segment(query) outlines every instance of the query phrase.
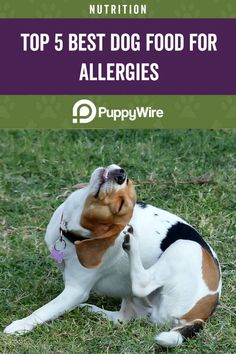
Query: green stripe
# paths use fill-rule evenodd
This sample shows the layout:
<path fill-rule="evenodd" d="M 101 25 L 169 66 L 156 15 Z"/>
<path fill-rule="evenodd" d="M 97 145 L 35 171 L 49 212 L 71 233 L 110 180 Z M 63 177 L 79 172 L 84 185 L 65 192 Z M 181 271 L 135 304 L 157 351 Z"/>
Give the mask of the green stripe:
<path fill-rule="evenodd" d="M 0 96 L 0 128 L 78 128 L 88 129 L 93 128 L 110 128 L 114 129 L 119 128 L 213 128 L 236 128 L 236 96 Z M 82 98 L 91 99 L 96 106 L 104 106 L 109 109 L 135 109 L 135 107 L 152 107 L 154 110 L 160 108 L 164 110 L 164 118 L 140 118 L 130 122 L 129 118 L 122 122 L 118 119 L 115 123 L 111 118 L 95 118 L 90 124 L 72 124 L 72 108 L 75 102 Z"/>
<path fill-rule="evenodd" d="M 96 15 L 89 15 L 89 4 L 147 4 L 147 14 L 145 15 L 135 16 L 141 18 L 196 18 L 236 18 L 236 4 L 235 0 L 229 0 L 225 1 L 221 0 L 161 0 L 146 1 L 146 2 L 138 0 L 132 1 L 103 0 L 99 1 L 75 0 L 17 0 L 0 0 L 0 18 L 68 18 L 78 18 L 99 17 Z M 108 16 L 104 14 L 101 18 L 108 17 L 116 18 L 127 17 L 129 18 L 134 16 L 130 15 L 112 15 Z"/>

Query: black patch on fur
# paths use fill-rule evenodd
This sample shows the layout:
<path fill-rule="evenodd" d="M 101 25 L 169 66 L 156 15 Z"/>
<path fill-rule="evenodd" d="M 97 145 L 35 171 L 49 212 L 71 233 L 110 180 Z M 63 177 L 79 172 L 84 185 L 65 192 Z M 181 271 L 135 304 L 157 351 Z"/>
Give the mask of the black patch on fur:
<path fill-rule="evenodd" d="M 128 232 L 132 234 L 134 233 L 134 231 L 132 225 L 128 225 L 129 227 L 127 231 Z"/>
<path fill-rule="evenodd" d="M 60 231 L 63 235 L 65 237 L 72 243 L 74 244 L 77 241 L 81 241 L 88 240 L 88 238 L 78 235 L 75 234 L 69 231 L 66 231 L 60 228 Z"/>
<path fill-rule="evenodd" d="M 177 222 L 177 223 L 173 225 L 169 228 L 165 238 L 162 241 L 160 247 L 163 252 L 172 244 L 176 241 L 180 239 L 185 240 L 190 240 L 196 242 L 202 247 L 205 249 L 212 255 L 212 253 L 208 245 L 197 231 L 192 227 L 188 225 L 181 222 Z"/>
<path fill-rule="evenodd" d="M 154 216 L 158 216 L 157 212 L 156 214 L 155 212 Z"/>
<path fill-rule="evenodd" d="M 130 237 L 127 233 L 124 238 L 124 240 L 122 244 L 123 249 L 129 251 L 130 251 L 130 242 L 129 244 L 130 240 Z"/>
<path fill-rule="evenodd" d="M 191 324 L 187 324 L 181 328 L 176 329 L 184 338 L 185 339 L 194 337 L 199 331 L 203 329 L 203 322 L 201 321 L 197 321 Z"/>
<path fill-rule="evenodd" d="M 141 201 L 137 201 L 137 203 L 135 204 L 138 204 L 142 209 L 143 207 L 143 209 L 147 207 L 147 204 Z"/>

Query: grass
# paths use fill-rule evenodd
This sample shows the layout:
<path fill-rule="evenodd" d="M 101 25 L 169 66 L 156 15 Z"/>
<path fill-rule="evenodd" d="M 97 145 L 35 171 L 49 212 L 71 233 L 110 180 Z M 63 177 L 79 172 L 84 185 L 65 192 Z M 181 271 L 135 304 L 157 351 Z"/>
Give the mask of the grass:
<path fill-rule="evenodd" d="M 223 291 L 221 300 L 216 312 L 198 337 L 188 341 L 180 348 L 165 350 L 156 345 L 152 337 L 162 330 L 144 321 L 136 321 L 126 325 L 116 326 L 96 315 L 77 309 L 52 322 L 38 327 L 32 332 L 24 336 L 6 336 L 0 333 L 0 353 L 79 353 L 83 354 L 108 353 L 112 354 L 121 353 L 176 353 L 235 353 L 236 331 L 235 310 L 236 306 L 235 287 L 236 281 L 235 258 L 235 186 L 236 177 L 235 160 L 236 132 L 231 130 L 219 131 L 178 130 L 148 131 L 33 131 L 0 131 L 0 272 L 1 276 L 0 289 L 0 322 L 1 330 L 13 320 L 24 317 L 59 294 L 63 287 L 63 283 L 60 270 L 50 257 L 44 242 L 44 233 L 51 214 L 64 199 L 75 183 L 87 181 L 94 168 L 114 162 L 122 165 L 137 184 L 137 192 L 139 199 L 176 213 L 197 227 L 218 253 L 223 273 Z M 90 302 L 109 309 L 119 308 L 119 300 L 91 295 Z M 202 181 L 198 176 L 205 176 Z"/>

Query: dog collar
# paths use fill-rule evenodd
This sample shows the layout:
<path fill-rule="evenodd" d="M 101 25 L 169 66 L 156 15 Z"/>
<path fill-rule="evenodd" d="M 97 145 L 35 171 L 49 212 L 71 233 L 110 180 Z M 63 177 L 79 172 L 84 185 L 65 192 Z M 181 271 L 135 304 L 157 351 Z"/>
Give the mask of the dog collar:
<path fill-rule="evenodd" d="M 89 239 L 87 238 L 77 234 L 73 233 L 72 232 L 67 230 L 67 222 L 63 221 L 63 214 L 62 212 L 60 225 L 59 232 L 60 230 L 60 235 L 65 237 L 67 239 L 72 243 L 74 244 L 77 241 L 83 241 Z M 64 225 L 65 229 L 62 228 L 62 225 Z"/>
<path fill-rule="evenodd" d="M 82 241 L 90 239 L 88 238 L 84 237 L 80 235 L 78 235 L 66 230 L 63 230 L 60 226 L 60 234 L 61 234 L 72 243 L 74 244 L 77 241 Z"/>

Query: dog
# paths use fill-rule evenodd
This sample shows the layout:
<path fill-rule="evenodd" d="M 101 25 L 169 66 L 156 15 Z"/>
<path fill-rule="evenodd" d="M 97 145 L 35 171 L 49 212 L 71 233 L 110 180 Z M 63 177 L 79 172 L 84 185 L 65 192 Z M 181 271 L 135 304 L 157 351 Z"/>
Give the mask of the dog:
<path fill-rule="evenodd" d="M 97 168 L 92 174 L 88 185 L 79 186 L 54 213 L 48 225 L 45 240 L 53 257 L 62 264 L 65 287 L 60 295 L 25 318 L 15 321 L 5 329 L 5 334 L 22 334 L 32 330 L 35 326 L 54 319 L 76 307 L 86 307 L 90 311 L 100 314 L 116 323 L 125 322 L 139 318 L 145 318 L 156 324 L 170 323 L 175 326 L 168 332 L 163 332 L 155 337 L 158 344 L 165 347 L 173 347 L 181 344 L 186 338 L 190 338 L 196 334 L 215 310 L 221 293 L 221 274 L 220 267 L 216 254 L 192 226 L 178 216 L 145 203 L 137 202 L 133 182 L 129 180 L 125 171 L 117 165 L 112 164 L 106 168 Z M 120 311 L 110 311 L 84 303 L 92 290 L 99 294 L 122 298 Z"/>

